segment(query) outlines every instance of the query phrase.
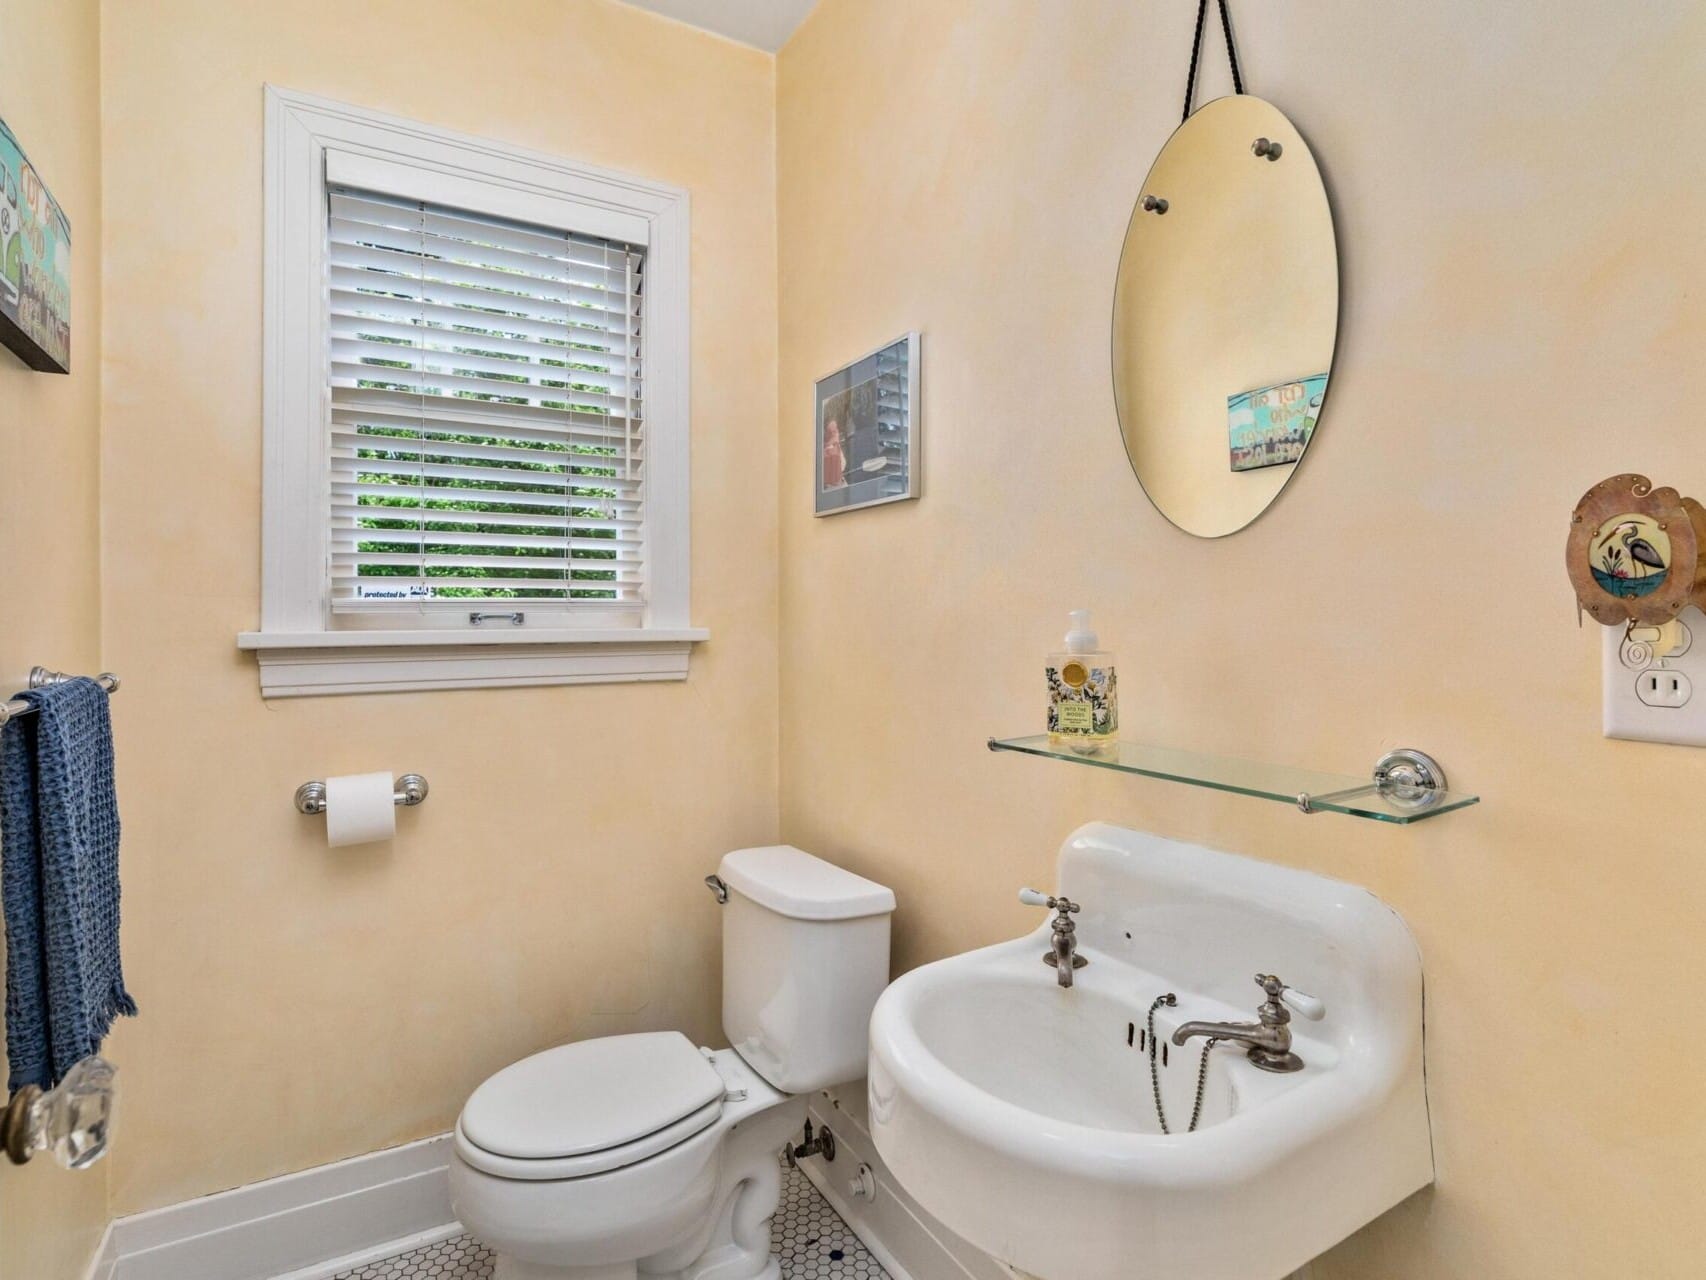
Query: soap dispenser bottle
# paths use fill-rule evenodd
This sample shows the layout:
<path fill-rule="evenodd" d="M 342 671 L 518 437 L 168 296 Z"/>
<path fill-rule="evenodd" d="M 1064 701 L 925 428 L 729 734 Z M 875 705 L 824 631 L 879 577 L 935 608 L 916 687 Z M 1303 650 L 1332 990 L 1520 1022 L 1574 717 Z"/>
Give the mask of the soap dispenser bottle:
<path fill-rule="evenodd" d="M 1064 638 L 1064 651 L 1049 655 L 1046 671 L 1049 697 L 1047 725 L 1050 747 L 1088 755 L 1112 754 L 1118 733 L 1118 704 L 1114 654 L 1098 648 L 1098 637 L 1091 628 L 1089 610 L 1075 610 L 1070 613 L 1071 626 Z"/>

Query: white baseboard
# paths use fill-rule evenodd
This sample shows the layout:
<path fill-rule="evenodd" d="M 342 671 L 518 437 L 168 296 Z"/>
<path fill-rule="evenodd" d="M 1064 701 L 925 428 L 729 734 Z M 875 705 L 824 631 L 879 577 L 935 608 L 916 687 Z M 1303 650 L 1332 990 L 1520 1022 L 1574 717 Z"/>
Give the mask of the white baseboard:
<path fill-rule="evenodd" d="M 117 1262 L 116 1248 L 113 1242 L 113 1224 L 109 1221 L 96 1252 L 85 1275 L 85 1280 L 113 1280 Z"/>
<path fill-rule="evenodd" d="M 463 1234 L 464 1228 L 460 1222 L 453 1221 L 445 1225 L 397 1239 L 391 1240 L 275 1277 L 275 1280 L 332 1280 L 337 1275 L 366 1265 L 422 1249 Z"/>
<path fill-rule="evenodd" d="M 446 1174 L 450 1137 L 443 1135 L 113 1221 L 108 1227 L 86 1280 L 326 1280 L 339 1271 L 445 1239 L 461 1230 L 451 1211 Z M 1011 1280 L 1011 1273 L 934 1222 L 896 1185 L 873 1147 L 863 1120 L 864 1091 L 858 1086 L 809 1100 L 814 1123 L 829 1123 L 839 1140 L 837 1161 L 823 1169 L 818 1159 L 804 1163 L 809 1177 L 895 1280 Z M 879 1181 L 874 1202 L 851 1200 L 844 1185 L 862 1161 L 871 1165 Z"/>
<path fill-rule="evenodd" d="M 108 1228 L 88 1280 L 316 1280 L 335 1273 L 324 1266 L 334 1261 L 342 1268 L 394 1252 L 398 1241 L 418 1237 L 421 1244 L 456 1233 L 446 1177 L 449 1134 L 315 1168 L 114 1221 Z"/>
<path fill-rule="evenodd" d="M 812 1095 L 807 1111 L 815 1127 L 829 1126 L 836 1136 L 837 1158 L 830 1164 L 817 1157 L 801 1163 L 808 1177 L 895 1280 L 1011 1280 L 1014 1273 L 937 1222 L 897 1183 L 874 1147 L 867 1125 L 864 1084 L 858 1083 Z M 846 1190 L 860 1163 L 869 1164 L 876 1178 L 877 1194 L 871 1201 L 854 1199 Z"/>
<path fill-rule="evenodd" d="M 446 1173 L 451 1138 L 446 1134 L 117 1220 L 109 1225 L 86 1280 L 327 1280 L 338 1272 L 459 1234 L 450 1204 Z M 815 1158 L 802 1163 L 806 1174 L 894 1280 L 1012 1280 L 1014 1273 L 937 1223 L 895 1181 L 870 1140 L 862 1084 L 812 1095 L 807 1109 L 815 1126 L 829 1125 L 837 1137 L 837 1159 L 831 1164 Z M 860 1163 L 870 1164 L 878 1187 L 873 1201 L 853 1199 L 846 1190 Z"/>

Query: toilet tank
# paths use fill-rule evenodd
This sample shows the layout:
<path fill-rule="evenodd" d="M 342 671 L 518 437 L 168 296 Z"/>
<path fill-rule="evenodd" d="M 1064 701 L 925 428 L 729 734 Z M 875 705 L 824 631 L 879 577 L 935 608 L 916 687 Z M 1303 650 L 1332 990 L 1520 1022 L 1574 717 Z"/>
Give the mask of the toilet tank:
<path fill-rule="evenodd" d="M 732 1046 L 749 1065 L 780 1091 L 796 1095 L 863 1077 L 866 1070 L 869 1016 L 889 979 L 890 918 L 895 906 L 893 891 L 790 846 L 768 846 L 728 853 L 717 872 L 729 891 L 723 913 L 723 1028 Z"/>

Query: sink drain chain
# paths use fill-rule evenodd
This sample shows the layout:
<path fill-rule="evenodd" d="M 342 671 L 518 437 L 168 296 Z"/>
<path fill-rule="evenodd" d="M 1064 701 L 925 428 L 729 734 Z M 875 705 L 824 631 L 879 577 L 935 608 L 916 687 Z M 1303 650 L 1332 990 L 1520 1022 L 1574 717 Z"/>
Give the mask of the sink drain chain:
<path fill-rule="evenodd" d="M 1162 1101 L 1157 1060 L 1157 1047 L 1154 1023 L 1156 1009 L 1165 1005 L 1170 1008 L 1177 1005 L 1175 993 L 1167 993 L 1153 1000 L 1147 1015 L 1147 1032 L 1149 1067 L 1155 1106 L 1162 1134 L 1171 1134 Z M 1209 1052 L 1220 1039 L 1211 1037 L 1204 1041 L 1200 1063 L 1192 1113 L 1187 1132 L 1194 1132 L 1198 1126 L 1204 1101 L 1209 1065 Z"/>

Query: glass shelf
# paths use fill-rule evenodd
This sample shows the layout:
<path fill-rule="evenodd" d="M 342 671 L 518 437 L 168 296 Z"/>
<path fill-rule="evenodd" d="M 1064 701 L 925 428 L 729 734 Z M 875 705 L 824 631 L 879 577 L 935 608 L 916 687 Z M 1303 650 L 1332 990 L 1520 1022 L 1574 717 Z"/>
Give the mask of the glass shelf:
<path fill-rule="evenodd" d="M 1297 807 L 1306 813 L 1331 812 L 1397 824 L 1410 824 L 1479 803 L 1478 795 L 1399 783 L 1376 784 L 1372 776 L 1361 778 L 1195 753 L 1122 741 L 1105 747 L 1096 755 L 1052 747 L 1046 734 L 1002 740 L 991 738 L 987 744 L 992 751 L 1011 751 L 1281 802 Z"/>

